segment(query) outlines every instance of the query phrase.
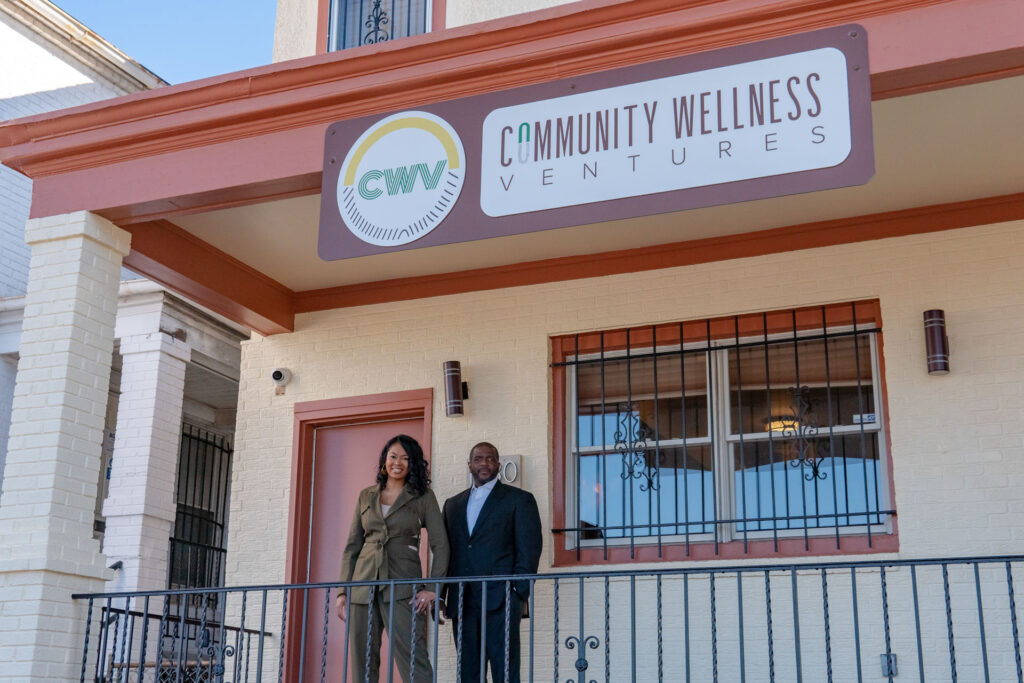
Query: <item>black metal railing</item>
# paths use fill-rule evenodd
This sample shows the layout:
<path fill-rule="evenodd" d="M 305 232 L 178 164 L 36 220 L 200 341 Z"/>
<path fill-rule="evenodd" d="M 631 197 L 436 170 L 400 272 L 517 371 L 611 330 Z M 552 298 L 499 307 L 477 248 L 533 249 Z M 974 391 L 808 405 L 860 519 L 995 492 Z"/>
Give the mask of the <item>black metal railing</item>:
<path fill-rule="evenodd" d="M 385 42 L 395 39 L 417 35 L 427 32 L 430 26 L 431 0 L 332 0 L 331 7 L 330 27 L 328 41 L 332 51 Z"/>
<path fill-rule="evenodd" d="M 436 608 L 412 619 L 411 631 L 421 631 L 410 658 L 414 681 L 480 681 L 474 666 L 484 653 L 468 652 L 472 604 L 485 605 L 492 590 L 500 594 L 485 628 L 498 627 L 499 641 L 508 642 L 521 600 L 515 596 L 527 593 L 528 617 L 520 625 L 522 681 L 588 682 L 661 681 L 781 682 L 904 681 L 1023 682 L 1015 583 L 1024 579 L 1024 556 L 989 557 L 730 566 L 493 577 L 449 583 L 448 624 Z M 389 594 L 412 581 L 341 584 L 301 584 L 74 596 L 86 615 L 81 681 L 351 682 L 349 637 L 355 614 L 349 602 L 344 622 L 334 613 L 338 585 L 366 587 Z M 387 601 L 385 632 L 393 644 L 402 640 L 394 625 L 395 607 Z M 496 661 L 490 680 L 501 680 L 516 664 L 510 655 Z M 399 678 L 386 664 L 396 662 L 398 645 L 381 650 L 388 682 Z M 425 646 L 433 671 L 416 670 L 415 647 Z M 196 616 L 187 616 L 181 605 L 203 604 Z M 458 672 L 472 660 L 474 673 Z M 425 588 L 440 592 L 441 583 L 431 582 Z M 376 618 L 371 597 L 369 620 Z"/>

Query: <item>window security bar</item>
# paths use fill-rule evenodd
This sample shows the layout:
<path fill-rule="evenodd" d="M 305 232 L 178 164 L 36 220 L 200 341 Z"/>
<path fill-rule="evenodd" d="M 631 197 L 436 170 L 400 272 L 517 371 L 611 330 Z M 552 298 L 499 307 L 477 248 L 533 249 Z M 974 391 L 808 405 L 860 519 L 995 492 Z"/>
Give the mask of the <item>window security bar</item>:
<path fill-rule="evenodd" d="M 169 543 L 168 588 L 197 588 L 222 586 L 224 579 L 224 561 L 226 553 L 226 524 L 230 493 L 232 448 L 229 439 L 190 425 L 183 425 L 179 451 L 176 487 L 177 509 L 175 523 Z"/>
<path fill-rule="evenodd" d="M 878 534 L 890 534 L 894 508 L 890 502 L 879 352 L 881 330 L 874 301 L 571 335 L 554 339 L 556 386 L 562 386 L 566 444 L 556 466 L 565 484 L 566 516 L 553 530 L 580 560 L 584 549 L 600 547 L 602 560 L 609 560 L 609 548 L 628 542 L 631 560 L 638 544 L 656 543 L 661 558 L 663 543 L 684 545 L 688 557 L 692 543 L 713 543 L 716 556 L 722 543 L 740 542 L 747 554 L 751 543 L 769 538 L 776 553 L 782 540 L 801 535 L 805 552 L 826 529 L 839 550 L 844 536 L 863 533 L 871 549 Z"/>

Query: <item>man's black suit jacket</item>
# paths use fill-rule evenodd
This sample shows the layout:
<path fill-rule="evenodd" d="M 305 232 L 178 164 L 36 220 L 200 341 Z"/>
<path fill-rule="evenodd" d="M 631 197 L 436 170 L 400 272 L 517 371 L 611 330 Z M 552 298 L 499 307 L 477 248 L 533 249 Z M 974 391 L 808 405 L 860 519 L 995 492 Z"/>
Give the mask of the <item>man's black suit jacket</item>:
<path fill-rule="evenodd" d="M 532 574 L 537 572 L 542 546 L 542 529 L 536 500 L 531 493 L 503 484 L 499 481 L 486 499 L 471 534 L 468 529 L 466 513 L 470 490 L 466 490 L 445 501 L 443 513 L 451 550 L 448 577 Z M 504 603 L 505 587 L 503 582 L 494 582 L 487 585 L 487 611 L 498 609 Z M 458 584 L 447 584 L 443 596 L 450 615 L 457 615 L 459 594 Z M 480 608 L 480 585 L 466 584 L 463 609 Z M 529 596 L 529 581 L 514 581 L 511 588 L 524 602 Z"/>

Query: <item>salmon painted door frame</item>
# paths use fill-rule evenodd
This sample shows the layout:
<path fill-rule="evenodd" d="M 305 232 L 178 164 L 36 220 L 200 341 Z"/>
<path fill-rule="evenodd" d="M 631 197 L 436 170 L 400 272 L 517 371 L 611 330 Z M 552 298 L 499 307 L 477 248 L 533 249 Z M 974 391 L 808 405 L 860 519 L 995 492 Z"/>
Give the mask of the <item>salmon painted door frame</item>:
<path fill-rule="evenodd" d="M 297 403 L 294 408 L 293 445 L 290 490 L 288 537 L 285 583 L 299 583 L 305 581 L 306 548 L 303 539 L 309 528 L 309 507 L 312 488 L 312 474 L 315 430 L 319 428 L 406 418 L 423 418 L 423 439 L 421 443 L 425 457 L 429 462 L 432 432 L 433 388 Z"/>
<path fill-rule="evenodd" d="M 299 403 L 294 406 L 293 441 L 285 581 L 289 584 L 299 584 L 307 582 L 308 551 L 310 542 L 311 500 L 314 488 L 313 476 L 316 430 L 321 428 L 363 425 L 369 423 L 414 419 L 423 421 L 421 445 L 426 459 L 430 460 L 432 435 L 433 389 L 427 388 L 388 393 Z M 301 643 L 295 638 L 286 638 L 285 666 L 286 680 L 295 681 L 302 657 Z M 301 632 L 304 619 L 303 610 L 290 609 L 287 618 L 286 634 Z M 289 596 L 289 603 L 302 592 L 294 591 L 295 596 Z"/>

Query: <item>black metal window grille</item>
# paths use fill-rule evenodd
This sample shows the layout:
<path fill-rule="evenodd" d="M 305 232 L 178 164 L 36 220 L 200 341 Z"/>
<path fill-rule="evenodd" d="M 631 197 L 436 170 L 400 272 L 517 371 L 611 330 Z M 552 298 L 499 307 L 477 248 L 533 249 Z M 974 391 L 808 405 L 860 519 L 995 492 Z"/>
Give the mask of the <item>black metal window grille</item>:
<path fill-rule="evenodd" d="M 340 50 L 422 34 L 430 31 L 431 0 L 332 0 L 330 14 L 329 46 L 332 51 Z"/>
<path fill-rule="evenodd" d="M 169 544 L 168 589 L 219 587 L 224 585 L 224 559 L 226 552 L 226 526 L 230 485 L 232 450 L 230 440 L 190 425 L 183 425 L 179 454 L 176 489 L 177 512 L 174 528 Z"/>
<path fill-rule="evenodd" d="M 879 343 L 881 331 L 876 302 L 855 303 L 658 325 L 557 338 L 554 371 L 564 373 L 566 524 L 555 532 L 565 534 L 566 547 L 604 546 L 628 544 L 664 542 L 715 543 L 742 541 L 773 539 L 802 536 L 808 549 L 811 536 L 832 535 L 838 548 L 841 533 L 875 534 L 887 532 L 891 514 L 879 386 Z"/>

